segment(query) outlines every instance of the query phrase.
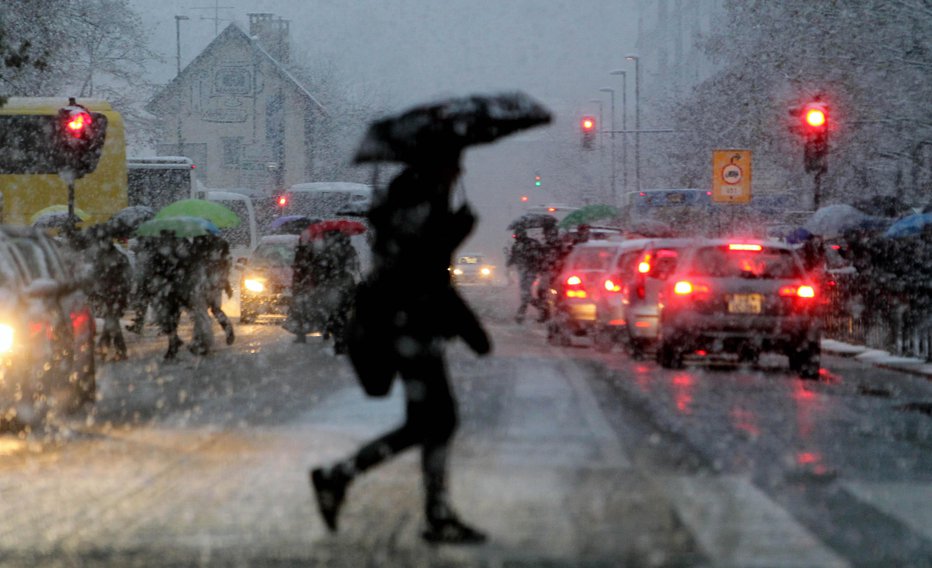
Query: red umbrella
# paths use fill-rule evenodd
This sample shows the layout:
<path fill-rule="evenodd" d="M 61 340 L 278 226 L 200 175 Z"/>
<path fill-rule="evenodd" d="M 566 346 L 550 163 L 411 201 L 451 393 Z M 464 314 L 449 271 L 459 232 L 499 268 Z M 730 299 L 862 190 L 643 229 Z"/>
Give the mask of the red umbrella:
<path fill-rule="evenodd" d="M 336 231 L 350 236 L 362 234 L 366 232 L 366 226 L 361 222 L 343 219 L 332 219 L 315 223 L 306 228 L 302 233 L 301 238 L 302 241 L 309 241 L 323 237 L 325 233 Z"/>

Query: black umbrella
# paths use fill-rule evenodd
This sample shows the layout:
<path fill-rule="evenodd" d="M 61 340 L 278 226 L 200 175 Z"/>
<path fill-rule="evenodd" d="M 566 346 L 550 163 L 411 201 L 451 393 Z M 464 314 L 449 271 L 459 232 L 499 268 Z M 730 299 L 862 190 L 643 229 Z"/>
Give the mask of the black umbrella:
<path fill-rule="evenodd" d="M 355 162 L 386 161 L 414 163 L 442 156 L 457 155 L 468 146 L 487 143 L 521 130 L 550 122 L 551 114 L 542 105 L 520 92 L 493 95 L 477 95 L 449 99 L 414 107 L 398 115 L 385 118 L 372 123 L 355 156 Z"/>
<path fill-rule="evenodd" d="M 509 224 L 507 228 L 511 230 L 515 230 L 554 227 L 557 225 L 557 219 L 552 216 L 544 214 L 538 214 L 528 213 L 516 219 Z"/>

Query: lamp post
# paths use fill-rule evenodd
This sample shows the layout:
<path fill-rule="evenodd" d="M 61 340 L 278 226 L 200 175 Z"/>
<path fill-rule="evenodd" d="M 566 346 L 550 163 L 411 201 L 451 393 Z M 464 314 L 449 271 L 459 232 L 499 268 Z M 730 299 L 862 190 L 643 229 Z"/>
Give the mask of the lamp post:
<path fill-rule="evenodd" d="M 189 17 L 185 16 L 175 15 L 174 17 L 176 21 L 176 47 L 177 53 L 176 57 L 177 65 L 177 74 L 181 75 L 180 74 L 181 68 L 181 61 L 180 38 L 180 22 L 183 20 L 189 20 Z"/>
<path fill-rule="evenodd" d="M 182 119 L 181 117 L 182 113 L 183 99 L 182 97 L 183 89 L 179 88 L 178 103 L 178 110 L 176 114 L 177 155 L 183 155 Z M 177 76 L 180 76 L 181 66 L 180 33 L 180 21 L 190 19 L 186 16 L 175 15 L 176 25 L 176 48 Z"/>
<path fill-rule="evenodd" d="M 611 88 L 601 88 L 600 91 L 609 93 L 611 102 L 611 161 L 611 178 L 612 200 L 612 205 L 617 206 L 616 175 L 616 166 L 615 137 L 615 90 Z"/>
<path fill-rule="evenodd" d="M 639 94 L 640 90 L 639 56 L 635 54 L 630 54 L 625 57 L 625 60 L 634 61 L 635 67 L 635 166 L 636 190 L 641 191 L 640 161 L 640 146 L 639 142 L 640 124 Z"/>
<path fill-rule="evenodd" d="M 626 71 L 622 70 L 611 71 L 610 75 L 620 75 L 622 79 L 621 99 L 622 113 L 622 129 L 623 133 L 621 150 L 623 169 L 622 167 L 623 187 L 624 191 L 628 192 L 628 181 L 627 168 L 628 166 L 626 148 L 627 143 L 626 120 L 627 111 L 626 102 Z"/>

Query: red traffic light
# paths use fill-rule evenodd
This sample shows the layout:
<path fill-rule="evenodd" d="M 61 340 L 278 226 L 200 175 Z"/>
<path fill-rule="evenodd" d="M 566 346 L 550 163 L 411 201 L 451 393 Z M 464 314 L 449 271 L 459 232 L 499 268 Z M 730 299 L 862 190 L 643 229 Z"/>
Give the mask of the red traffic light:
<path fill-rule="evenodd" d="M 584 116 L 581 121 L 581 127 L 584 132 L 591 132 L 595 129 L 596 123 L 595 119 L 590 116 Z"/>
<path fill-rule="evenodd" d="M 65 130 L 73 136 L 77 138 L 82 137 L 87 129 L 91 125 L 92 119 L 90 114 L 81 110 L 71 110 L 67 116 L 65 126 Z"/>
<path fill-rule="evenodd" d="M 288 201 L 287 197 L 283 195 L 278 198 L 277 202 L 279 206 L 284 207 L 287 205 Z"/>
<path fill-rule="evenodd" d="M 820 127 L 824 125 L 826 121 L 826 117 L 824 111 L 818 108 L 811 108 L 806 111 L 805 119 L 808 124 L 813 127 Z"/>

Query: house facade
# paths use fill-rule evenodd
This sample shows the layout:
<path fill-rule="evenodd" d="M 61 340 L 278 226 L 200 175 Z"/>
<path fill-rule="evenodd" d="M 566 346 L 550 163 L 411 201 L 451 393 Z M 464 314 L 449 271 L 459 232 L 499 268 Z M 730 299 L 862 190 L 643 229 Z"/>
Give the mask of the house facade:
<path fill-rule="evenodd" d="M 326 110 L 286 67 L 289 60 L 288 22 L 268 14 L 249 14 L 249 34 L 234 23 L 230 25 L 148 103 L 146 110 L 162 118 L 162 131 L 157 150 L 159 155 L 184 155 L 194 160 L 200 180 L 209 188 L 246 188 L 273 193 L 294 183 L 313 180 L 315 169 L 315 140 L 327 117 Z"/>

